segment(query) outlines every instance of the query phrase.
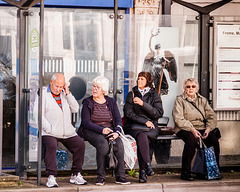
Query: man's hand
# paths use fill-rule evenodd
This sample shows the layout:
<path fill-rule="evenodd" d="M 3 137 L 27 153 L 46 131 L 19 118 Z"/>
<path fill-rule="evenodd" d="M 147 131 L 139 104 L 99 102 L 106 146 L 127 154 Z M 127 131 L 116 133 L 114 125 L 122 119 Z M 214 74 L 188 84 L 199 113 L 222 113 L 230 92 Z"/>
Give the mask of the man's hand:
<path fill-rule="evenodd" d="M 70 92 L 68 84 L 66 84 L 65 83 L 64 88 L 66 95 L 70 94 Z"/>

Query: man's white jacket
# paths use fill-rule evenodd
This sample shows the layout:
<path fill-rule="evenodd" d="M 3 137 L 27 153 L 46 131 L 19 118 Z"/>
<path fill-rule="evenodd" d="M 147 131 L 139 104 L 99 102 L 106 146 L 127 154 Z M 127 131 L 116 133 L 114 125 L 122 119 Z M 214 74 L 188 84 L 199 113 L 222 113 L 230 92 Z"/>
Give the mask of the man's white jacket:
<path fill-rule="evenodd" d="M 48 135 L 51 136 L 58 138 L 69 138 L 74 136 L 77 135 L 76 130 L 76 128 L 72 125 L 71 120 L 72 113 L 77 113 L 79 109 L 79 104 L 71 93 L 67 95 L 64 91 L 61 92 L 60 97 L 61 97 L 62 109 L 59 106 L 56 101 L 53 97 L 50 88 L 50 86 L 43 88 L 42 95 L 42 136 Z"/>

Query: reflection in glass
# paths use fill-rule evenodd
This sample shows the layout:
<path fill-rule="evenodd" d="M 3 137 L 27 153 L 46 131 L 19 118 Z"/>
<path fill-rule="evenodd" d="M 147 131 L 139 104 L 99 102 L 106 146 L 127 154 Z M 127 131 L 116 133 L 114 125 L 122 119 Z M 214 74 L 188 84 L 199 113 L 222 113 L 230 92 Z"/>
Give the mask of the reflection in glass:
<path fill-rule="evenodd" d="M 113 78 L 113 39 L 114 21 L 109 17 L 113 10 L 103 10 L 57 9 L 45 8 L 44 51 L 43 71 L 44 81 L 44 86 L 47 86 L 53 73 L 59 72 L 64 73 L 67 82 L 71 82 L 73 91 L 77 98 L 81 109 L 81 103 L 83 99 L 91 94 L 92 81 L 95 76 L 102 75 L 106 76 L 111 82 L 110 89 L 112 89 L 114 81 L 117 81 L 117 89 L 124 91 L 116 96 L 120 112 L 123 116 L 122 108 L 124 104 L 126 95 L 136 83 L 137 74 L 144 69 L 144 65 L 147 55 L 152 52 L 156 59 L 155 63 L 157 67 L 163 67 L 158 64 L 157 59 L 167 58 L 164 52 L 169 50 L 176 63 L 176 77 L 174 77 L 173 72 L 167 68 L 160 70 L 165 72 L 165 79 L 168 84 L 168 93 L 162 96 L 163 104 L 165 107 L 165 115 L 170 116 L 171 107 L 176 95 L 181 89 L 182 80 L 191 76 L 197 78 L 198 64 L 198 24 L 194 16 L 181 16 L 141 15 L 131 15 L 123 14 L 125 11 L 118 11 L 124 18 L 118 20 L 118 48 L 117 77 Z M 11 68 L 5 68 L 4 74 L 9 74 L 13 79 L 15 84 L 16 68 L 16 26 L 16 15 L 13 11 L 1 9 L 1 22 L 0 24 L 2 41 L 8 42 L 7 45 L 12 45 L 12 47 L 8 46 L 6 57 L 12 62 Z M 30 91 L 30 104 L 29 109 L 33 111 L 33 115 L 36 109 L 34 103 L 37 93 L 38 86 L 37 79 L 38 72 L 38 53 L 31 50 L 31 45 L 28 45 L 28 84 Z M 34 29 L 38 30 L 39 24 L 39 10 L 33 7 L 34 16 L 29 17 L 29 35 Z M 73 122 L 78 129 L 81 120 L 80 113 L 73 117 Z M 151 38 L 154 29 L 157 29 L 158 33 Z M 11 122 L 12 129 L 14 133 L 15 122 Z M 158 54 L 157 51 L 159 43 L 161 48 Z M 31 120 L 37 119 L 30 115 Z M 91 155 L 86 156 L 92 160 Z M 0 52 L 4 49 L 0 47 Z M 150 66 L 154 64 L 151 61 Z M 76 82 L 80 82 L 80 86 Z"/>

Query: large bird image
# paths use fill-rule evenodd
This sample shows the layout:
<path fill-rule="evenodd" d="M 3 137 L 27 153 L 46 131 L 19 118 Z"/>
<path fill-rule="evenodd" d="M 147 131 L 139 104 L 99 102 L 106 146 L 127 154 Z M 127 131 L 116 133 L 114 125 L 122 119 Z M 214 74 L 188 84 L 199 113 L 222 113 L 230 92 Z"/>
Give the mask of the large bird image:
<path fill-rule="evenodd" d="M 156 36 L 160 33 L 160 29 L 159 28 L 155 28 L 152 30 L 152 34 L 149 41 L 149 47 L 150 51 L 147 55 L 144 60 L 143 69 L 143 71 L 147 71 L 151 73 L 153 77 L 155 88 L 158 94 L 165 95 L 167 95 L 169 87 L 166 76 L 165 77 L 164 69 L 168 70 L 170 80 L 176 82 L 177 82 L 177 68 L 176 61 L 173 54 L 168 50 L 164 50 L 163 52 L 159 51 L 161 50 L 161 46 L 160 44 L 156 44 L 154 48 L 155 48 L 155 52 L 151 47 L 151 44 L 152 38 Z"/>

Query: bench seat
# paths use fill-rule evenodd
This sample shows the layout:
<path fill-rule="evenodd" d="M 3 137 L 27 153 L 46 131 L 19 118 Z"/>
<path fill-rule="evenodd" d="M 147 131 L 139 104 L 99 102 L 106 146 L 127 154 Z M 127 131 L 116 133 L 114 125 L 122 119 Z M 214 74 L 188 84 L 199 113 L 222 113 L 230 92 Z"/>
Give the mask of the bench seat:
<path fill-rule="evenodd" d="M 179 137 L 174 134 L 175 135 L 158 135 L 157 140 L 176 140 L 181 139 Z"/>

